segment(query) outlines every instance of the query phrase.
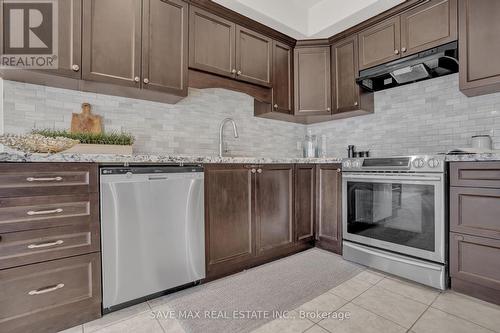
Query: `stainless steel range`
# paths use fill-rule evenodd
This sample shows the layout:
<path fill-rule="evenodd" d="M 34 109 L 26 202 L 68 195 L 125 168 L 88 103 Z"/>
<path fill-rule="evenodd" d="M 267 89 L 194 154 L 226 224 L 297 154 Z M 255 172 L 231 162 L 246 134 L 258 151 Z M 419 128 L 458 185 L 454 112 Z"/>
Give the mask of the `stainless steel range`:
<path fill-rule="evenodd" d="M 410 156 L 406 157 L 346 159 L 343 163 L 343 255 L 346 259 L 437 288 L 445 290 L 447 282 L 446 259 L 445 170 L 444 156 Z"/>

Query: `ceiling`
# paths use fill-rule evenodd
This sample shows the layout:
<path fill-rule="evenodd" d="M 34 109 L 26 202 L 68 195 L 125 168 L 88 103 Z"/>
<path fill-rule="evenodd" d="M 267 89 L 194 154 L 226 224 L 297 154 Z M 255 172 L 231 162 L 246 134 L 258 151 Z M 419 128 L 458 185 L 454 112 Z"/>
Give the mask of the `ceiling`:
<path fill-rule="evenodd" d="M 296 39 L 328 38 L 386 10 L 392 8 L 406 0 L 212 0 L 228 8 L 288 35 Z"/>

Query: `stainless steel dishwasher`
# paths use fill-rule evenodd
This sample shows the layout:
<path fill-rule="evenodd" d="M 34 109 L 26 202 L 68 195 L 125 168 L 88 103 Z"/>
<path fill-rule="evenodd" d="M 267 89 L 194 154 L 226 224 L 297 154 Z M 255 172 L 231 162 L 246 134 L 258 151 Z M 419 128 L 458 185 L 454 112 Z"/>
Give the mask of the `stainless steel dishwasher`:
<path fill-rule="evenodd" d="M 168 166 L 164 167 L 108 167 L 100 169 L 102 259 L 103 287 L 103 312 L 109 312 L 148 298 L 155 294 L 200 280 L 205 277 L 203 168 L 197 166 L 187 167 Z"/>

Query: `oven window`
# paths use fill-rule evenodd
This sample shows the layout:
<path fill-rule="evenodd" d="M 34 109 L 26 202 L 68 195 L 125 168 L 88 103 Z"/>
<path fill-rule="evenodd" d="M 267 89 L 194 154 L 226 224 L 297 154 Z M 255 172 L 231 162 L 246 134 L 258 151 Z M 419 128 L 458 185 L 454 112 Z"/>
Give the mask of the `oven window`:
<path fill-rule="evenodd" d="M 435 194 L 433 185 L 425 185 L 359 182 L 347 182 L 348 218 L 347 229 L 348 233 L 406 246 L 434 252 L 435 248 Z"/>

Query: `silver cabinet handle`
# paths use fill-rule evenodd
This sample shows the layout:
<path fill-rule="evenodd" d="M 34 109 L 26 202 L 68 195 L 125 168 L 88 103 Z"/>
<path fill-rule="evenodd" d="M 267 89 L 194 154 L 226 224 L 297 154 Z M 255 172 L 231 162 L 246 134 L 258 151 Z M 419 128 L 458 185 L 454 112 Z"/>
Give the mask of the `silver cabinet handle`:
<path fill-rule="evenodd" d="M 407 50 L 404 46 L 401 50 L 404 54 Z"/>
<path fill-rule="evenodd" d="M 326 108 L 327 111 L 331 111 L 331 108 L 329 107 Z"/>
<path fill-rule="evenodd" d="M 395 49 L 397 50 L 394 50 L 394 54 L 397 54 L 395 55 L 399 54 L 399 50 Z"/>
<path fill-rule="evenodd" d="M 455 238 L 457 241 L 463 241 L 464 239 L 465 238 L 461 235 L 456 235 Z"/>
<path fill-rule="evenodd" d="M 74 72 L 78 72 L 80 69 L 79 65 L 75 64 L 73 65 L 71 66 L 73 67 L 71 67 Z"/>
<path fill-rule="evenodd" d="M 273 108 L 274 106 L 274 109 L 278 109 L 279 105 L 278 107 L 278 104 L 274 104 Z"/>
<path fill-rule="evenodd" d="M 337 170 L 337 173 L 341 173 L 341 169 L 339 167 Z"/>
<path fill-rule="evenodd" d="M 146 78 L 142 81 L 146 84 L 150 84 L 148 83 L 150 82 L 148 78 Z"/>
<path fill-rule="evenodd" d="M 232 69 L 231 73 L 234 74 L 238 73 L 237 72 L 237 70 L 236 69 Z"/>
<path fill-rule="evenodd" d="M 354 106 L 358 106 L 359 104 L 357 100 L 354 104 Z"/>
<path fill-rule="evenodd" d="M 254 168 L 252 168 L 251 171 L 252 174 L 255 174 L 256 173 L 256 169 Z"/>
<path fill-rule="evenodd" d="M 28 210 L 27 215 L 31 216 L 38 215 L 54 214 L 61 213 L 63 212 L 63 210 L 62 208 L 58 208 L 53 210 L 35 211 L 29 211 Z"/>
<path fill-rule="evenodd" d="M 259 168 L 257 171 L 257 173 L 261 174 L 263 171 L 263 170 Z"/>
<path fill-rule="evenodd" d="M 42 181 L 46 182 L 53 181 L 62 181 L 63 179 L 63 178 L 58 176 L 58 177 L 41 178 L 31 177 L 26 178 L 27 181 L 30 182 Z"/>
<path fill-rule="evenodd" d="M 34 290 L 29 291 L 28 294 L 31 296 L 43 294 L 55 291 L 64 287 L 65 285 L 62 283 L 52 286 Z"/>
<path fill-rule="evenodd" d="M 134 79 L 134 81 L 138 83 L 139 81 L 140 83 L 140 77 L 136 76 Z"/>
<path fill-rule="evenodd" d="M 31 244 L 27 246 L 30 249 L 34 249 L 43 248 L 60 245 L 64 243 L 64 241 L 62 240 L 56 240 L 58 241 L 42 243 L 35 244 Z"/>
<path fill-rule="evenodd" d="M 243 74 L 242 73 L 241 69 L 240 71 L 239 69 L 236 74 L 239 75 Z"/>

